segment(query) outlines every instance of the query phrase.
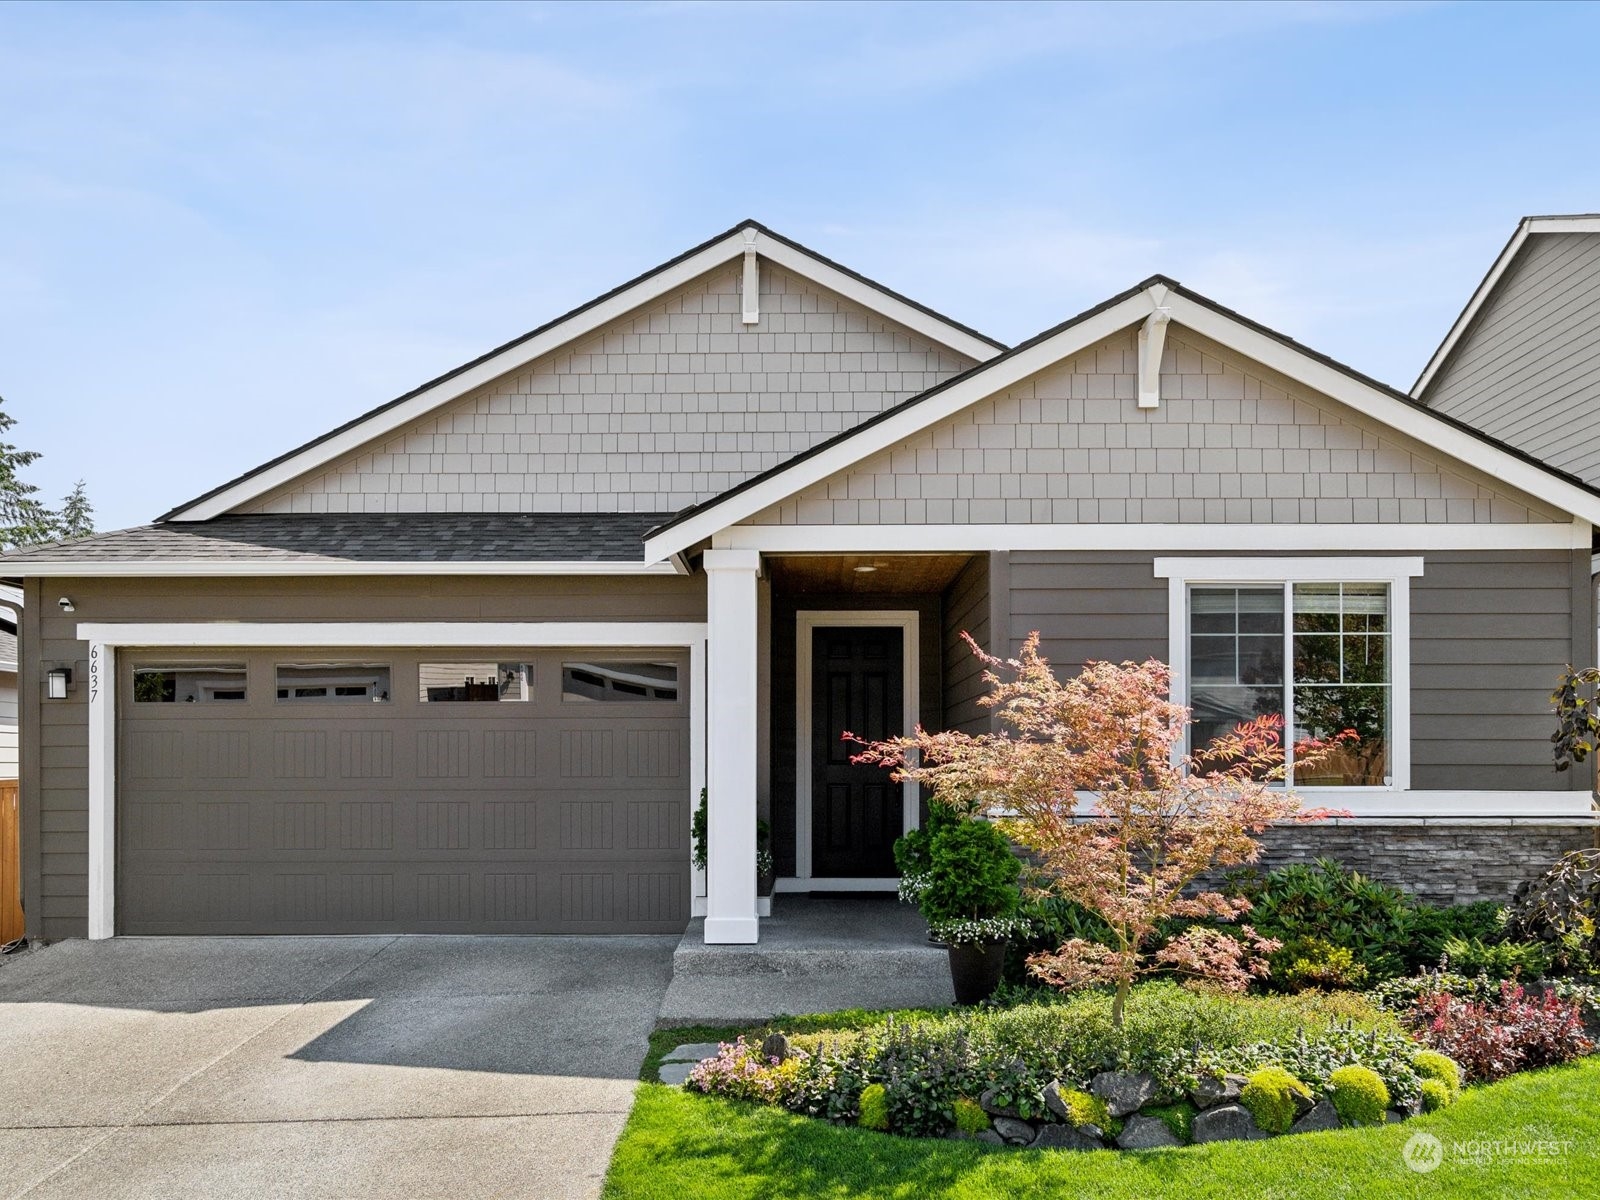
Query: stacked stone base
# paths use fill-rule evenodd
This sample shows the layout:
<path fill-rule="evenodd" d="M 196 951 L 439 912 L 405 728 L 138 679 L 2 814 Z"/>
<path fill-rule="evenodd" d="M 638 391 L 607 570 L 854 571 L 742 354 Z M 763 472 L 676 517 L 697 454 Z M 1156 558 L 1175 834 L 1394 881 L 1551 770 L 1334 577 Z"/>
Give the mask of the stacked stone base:
<path fill-rule="evenodd" d="M 1501 819 L 1357 818 L 1275 827 L 1262 838 L 1265 850 L 1260 867 L 1267 870 L 1320 857 L 1333 858 L 1375 880 L 1402 888 L 1433 904 L 1456 904 L 1484 900 L 1504 903 L 1523 881 L 1538 877 L 1565 853 L 1596 847 L 1600 825 L 1591 820 L 1557 819 Z"/>

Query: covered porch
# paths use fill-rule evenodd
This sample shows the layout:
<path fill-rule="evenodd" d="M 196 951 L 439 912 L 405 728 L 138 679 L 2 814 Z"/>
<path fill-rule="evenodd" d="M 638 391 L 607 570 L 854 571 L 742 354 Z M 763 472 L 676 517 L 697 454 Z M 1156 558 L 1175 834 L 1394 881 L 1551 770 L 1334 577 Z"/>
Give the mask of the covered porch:
<path fill-rule="evenodd" d="M 707 725 L 708 869 L 695 879 L 695 915 L 705 921 L 690 930 L 706 945 L 749 944 L 766 938 L 763 917 L 781 923 L 793 900 L 808 897 L 880 895 L 890 900 L 899 884 L 891 849 L 899 834 L 920 824 L 924 803 L 915 785 L 896 785 L 882 769 L 854 765 L 845 730 L 870 740 L 908 731 L 918 723 L 928 728 L 987 729 L 988 715 L 975 703 L 982 690 L 980 665 L 960 637 L 966 631 L 987 648 L 994 628 L 1008 641 L 1007 621 L 993 601 L 1006 556 L 989 552 L 766 552 L 713 547 L 703 554 L 708 583 Z M 759 843 L 771 852 L 775 881 L 771 900 L 759 896 L 754 866 Z"/>

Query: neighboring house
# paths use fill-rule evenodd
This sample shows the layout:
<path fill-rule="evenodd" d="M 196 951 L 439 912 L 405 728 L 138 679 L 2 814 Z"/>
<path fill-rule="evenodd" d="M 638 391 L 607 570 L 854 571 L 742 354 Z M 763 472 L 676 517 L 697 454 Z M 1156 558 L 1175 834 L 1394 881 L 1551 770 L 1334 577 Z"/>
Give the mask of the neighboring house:
<path fill-rule="evenodd" d="M 1274 854 L 1334 853 L 1432 897 L 1496 896 L 1596 833 L 1588 782 L 1551 766 L 1549 692 L 1562 667 L 1595 657 L 1590 551 L 1600 491 L 1159 277 L 1009 350 L 749 222 L 580 309 L 139 528 L 7 556 L 5 573 L 25 580 L 23 789 L 29 934 L 673 931 L 703 911 L 710 942 L 752 942 L 759 934 L 754 856 L 758 815 L 769 818 L 781 892 L 892 889 L 891 842 L 920 816 L 918 794 L 850 761 L 840 730 L 876 737 L 911 725 L 987 728 L 978 669 L 958 635 L 1007 652 L 1033 629 L 1063 669 L 1093 658 L 1171 660 L 1175 691 L 1209 732 L 1252 713 L 1289 711 L 1302 733 L 1358 728 L 1362 744 L 1295 786 L 1357 819 L 1276 834 Z M 709 789 L 710 871 L 696 878 L 687 841 L 692 802 Z M 65 699 L 45 699 L 50 672 L 72 671 Z"/>
<path fill-rule="evenodd" d="M 18 779 L 18 699 L 17 684 L 18 662 L 17 619 L 20 612 L 22 597 L 21 589 L 0 586 L 0 781 L 14 781 Z"/>

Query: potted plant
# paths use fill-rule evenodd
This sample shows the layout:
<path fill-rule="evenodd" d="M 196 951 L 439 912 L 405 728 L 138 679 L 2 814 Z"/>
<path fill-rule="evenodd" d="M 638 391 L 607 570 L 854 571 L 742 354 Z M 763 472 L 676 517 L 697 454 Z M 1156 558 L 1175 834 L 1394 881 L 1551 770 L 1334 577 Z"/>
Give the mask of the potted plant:
<path fill-rule="evenodd" d="M 771 847 L 771 831 L 769 822 L 765 818 L 757 820 L 755 864 L 758 897 L 771 897 L 775 883 L 775 870 Z M 706 871 L 708 861 L 708 791 L 703 788 L 692 819 L 691 830 L 693 845 L 693 864 L 698 871 Z"/>
<path fill-rule="evenodd" d="M 993 825 L 979 817 L 962 815 L 937 801 L 930 806 L 928 828 L 906 834 L 895 846 L 896 861 L 902 872 L 901 897 L 915 902 L 928 924 L 931 938 L 947 945 L 954 992 L 959 1004 L 976 1004 L 991 995 L 1002 978 L 1008 942 L 1018 925 L 1020 863 L 1006 837 Z"/>

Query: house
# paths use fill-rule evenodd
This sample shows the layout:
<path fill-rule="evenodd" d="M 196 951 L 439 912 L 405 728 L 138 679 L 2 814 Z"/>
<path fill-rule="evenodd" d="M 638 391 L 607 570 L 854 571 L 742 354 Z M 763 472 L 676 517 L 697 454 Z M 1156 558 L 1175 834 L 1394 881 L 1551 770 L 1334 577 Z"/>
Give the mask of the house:
<path fill-rule="evenodd" d="M 1589 781 L 1551 767 L 1549 693 L 1560 669 L 1596 654 L 1590 553 L 1600 500 L 1596 484 L 1358 373 L 1160 276 L 1009 349 L 749 221 L 549 324 L 184 504 L 148 526 L 8 555 L 3 574 L 24 580 L 22 768 L 29 934 L 48 938 L 170 933 L 677 931 L 702 912 L 708 942 L 755 942 L 761 928 L 754 863 L 759 816 L 769 819 L 780 892 L 891 890 L 893 838 L 919 819 L 919 795 L 851 762 L 839 731 L 881 736 L 914 723 L 984 729 L 978 671 L 959 634 L 1004 651 L 1036 629 L 1055 663 L 1163 657 L 1204 731 L 1259 712 L 1290 712 L 1300 732 L 1358 728 L 1361 744 L 1294 785 L 1354 819 L 1276 833 L 1275 855 L 1335 854 L 1433 898 L 1496 896 L 1596 834 Z M 703 787 L 709 792 L 709 871 L 691 870 L 689 814 Z"/>

